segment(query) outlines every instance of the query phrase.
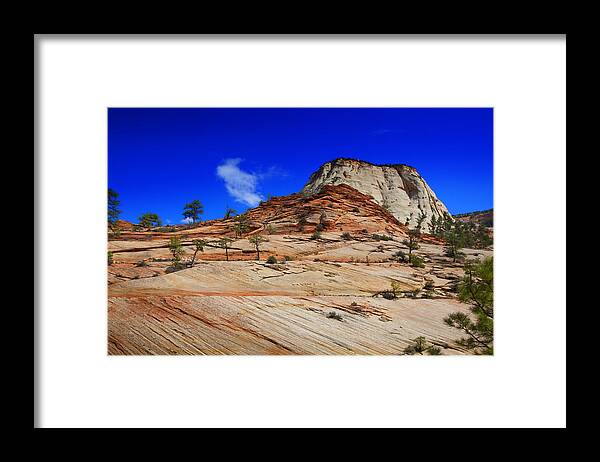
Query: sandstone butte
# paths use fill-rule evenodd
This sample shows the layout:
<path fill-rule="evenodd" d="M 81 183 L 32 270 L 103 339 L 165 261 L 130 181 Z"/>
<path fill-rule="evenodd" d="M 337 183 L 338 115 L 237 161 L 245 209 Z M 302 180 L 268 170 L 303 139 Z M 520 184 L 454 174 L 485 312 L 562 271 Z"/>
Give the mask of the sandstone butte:
<path fill-rule="evenodd" d="M 195 224 L 138 231 L 132 223 L 118 222 L 121 233 L 109 238 L 108 248 L 113 254 L 113 264 L 108 266 L 108 354 L 115 355 L 209 355 L 225 354 L 248 355 L 398 355 L 418 336 L 425 336 L 428 342 L 441 348 L 443 355 L 466 354 L 465 350 L 455 344 L 460 332 L 443 324 L 443 317 L 454 310 L 468 312 L 468 307 L 456 300 L 455 285 L 463 274 L 462 265 L 444 256 L 441 242 L 424 234 L 421 248 L 414 252 L 425 260 L 425 268 L 417 268 L 398 262 L 394 255 L 407 249 L 402 242 L 407 233 L 405 210 L 435 210 L 442 215 L 446 209 L 424 182 L 414 190 L 420 176 L 410 173 L 403 175 L 404 167 L 382 169 L 374 184 L 381 182 L 381 198 L 368 194 L 368 176 L 355 161 L 341 160 L 344 170 L 356 167 L 360 171 L 344 176 L 348 182 L 338 182 L 329 173 L 338 161 L 314 174 L 302 192 L 273 198 L 246 212 L 250 227 L 243 237 L 236 237 L 233 229 L 234 219 L 213 220 Z M 194 252 L 193 240 L 200 238 L 208 242 L 191 267 L 171 273 L 168 244 L 171 236 L 179 236 L 184 244 L 184 259 L 189 262 Z M 259 260 L 248 237 L 257 234 L 265 236 Z M 388 300 L 380 295 L 390 288 L 393 280 L 401 292 L 398 299 Z M 217 240 L 226 236 L 232 239 L 228 262 Z M 464 249 L 468 257 L 481 258 L 492 254 L 492 250 Z M 310 238 L 315 229 L 321 229 L 320 239 Z M 403 180 L 394 190 L 388 182 Z M 271 255 L 278 260 L 273 265 L 265 261 Z M 412 199 L 403 206 L 404 194 Z M 351 181 L 356 174 L 361 181 Z"/>
<path fill-rule="evenodd" d="M 307 193 L 314 193 L 319 191 L 326 185 L 346 184 L 371 197 L 377 203 L 387 210 L 402 223 L 414 227 L 421 212 L 425 213 L 427 217 L 424 222 L 425 228 L 431 221 L 432 217 L 439 219 L 450 215 L 446 207 L 437 197 L 415 168 L 402 164 L 393 164 L 377 165 L 363 161 L 345 158 L 338 158 L 332 161 L 324 163 L 312 176 L 302 190 Z"/>

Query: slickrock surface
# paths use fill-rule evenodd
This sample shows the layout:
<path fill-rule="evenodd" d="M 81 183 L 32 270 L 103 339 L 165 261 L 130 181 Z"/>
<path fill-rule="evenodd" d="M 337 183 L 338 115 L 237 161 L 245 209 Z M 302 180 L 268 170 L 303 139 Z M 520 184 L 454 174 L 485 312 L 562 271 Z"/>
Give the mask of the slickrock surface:
<path fill-rule="evenodd" d="M 455 299 L 451 288 L 462 275 L 462 265 L 452 263 L 444 256 L 440 245 L 423 243 L 416 253 L 427 259 L 426 268 L 416 268 L 392 260 L 393 253 L 404 248 L 401 235 L 393 236 L 393 241 L 378 241 L 369 236 L 357 235 L 348 240 L 341 239 L 339 232 L 324 232 L 321 241 L 312 240 L 306 235 L 271 235 L 258 262 L 246 239 L 237 239 L 232 245 L 240 250 L 232 252 L 232 261 L 223 261 L 223 249 L 207 249 L 193 267 L 169 274 L 165 274 L 169 257 L 164 240 L 146 242 L 111 241 L 115 263 L 109 267 L 108 352 L 115 355 L 130 354 L 239 354 L 243 355 L 264 354 L 402 354 L 404 348 L 416 337 L 422 335 L 432 344 L 440 346 L 444 355 L 465 354 L 453 341 L 460 337 L 460 332 L 445 325 L 442 318 L 452 311 L 467 311 L 468 307 Z M 393 280 L 402 292 L 396 300 L 383 299 L 382 292 L 390 289 Z M 484 257 L 492 251 L 465 251 L 471 257 Z M 268 255 L 276 255 L 280 262 L 271 265 L 264 262 Z M 192 249 L 188 246 L 184 258 L 189 258 Z M 411 298 L 414 290 L 421 290 L 416 296 L 425 298 Z M 329 312 L 341 316 L 341 320 L 328 316 Z M 284 263 L 283 254 L 293 259 Z M 136 266 L 144 258 L 149 259 L 141 266 Z"/>
<path fill-rule="evenodd" d="M 130 295 L 112 296 L 109 300 L 109 333 L 108 352 L 115 355 L 130 354 L 176 355 L 199 354 L 217 355 L 222 354 L 262 355 L 311 354 L 323 355 L 334 354 L 350 355 L 357 354 L 400 354 L 413 338 L 424 334 L 430 343 L 444 347 L 456 337 L 457 331 L 444 325 L 443 318 L 449 310 L 465 310 L 460 303 L 437 300 L 395 300 L 373 299 L 366 301 L 361 297 L 308 297 L 231 295 L 213 296 L 186 294 L 138 295 L 133 291 Z M 453 346 L 443 350 L 443 354 L 460 354 L 465 352 Z M 326 317 L 332 311 L 342 316 L 341 320 Z"/>
<path fill-rule="evenodd" d="M 404 225 L 408 219 L 408 226 L 413 228 L 421 211 L 427 214 L 422 230 L 427 232 L 432 217 L 440 218 L 449 213 L 446 207 L 437 197 L 418 172 L 412 167 L 403 164 L 385 165 L 375 165 L 368 162 L 343 158 L 339 158 L 324 164 L 315 172 L 311 176 L 308 182 L 303 188 L 303 192 L 311 194 L 321 191 L 325 185 L 336 185 L 347 184 L 362 193 L 372 197 L 376 203 L 384 207 Z"/>
<path fill-rule="evenodd" d="M 233 293 L 264 295 L 274 294 L 287 295 L 362 295 L 371 296 L 384 289 L 388 289 L 392 280 L 398 281 L 404 290 L 412 290 L 423 285 L 424 281 L 423 277 L 416 269 L 396 263 L 378 264 L 361 264 L 302 261 L 272 264 L 268 264 L 263 261 L 218 261 L 213 262 L 203 262 L 191 268 L 169 274 L 159 278 L 142 278 L 110 286 L 111 294 L 125 294 L 130 292 L 157 293 L 167 292 L 173 290 L 205 295 L 219 295 Z"/>

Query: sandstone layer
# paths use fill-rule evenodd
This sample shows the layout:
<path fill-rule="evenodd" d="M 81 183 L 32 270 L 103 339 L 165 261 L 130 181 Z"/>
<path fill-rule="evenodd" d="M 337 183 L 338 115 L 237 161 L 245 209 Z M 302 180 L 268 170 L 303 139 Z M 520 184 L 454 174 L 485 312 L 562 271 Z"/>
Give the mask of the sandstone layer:
<path fill-rule="evenodd" d="M 249 224 L 247 235 L 263 233 L 279 234 L 288 233 L 311 233 L 318 229 L 322 231 L 334 231 L 358 233 L 368 233 L 379 232 L 406 235 L 406 227 L 393 215 L 384 209 L 370 197 L 345 184 L 338 185 L 325 185 L 315 194 L 296 193 L 291 195 L 274 197 L 249 210 L 244 214 Z M 212 220 L 188 226 L 172 226 L 170 232 L 163 232 L 168 227 L 158 227 L 148 232 L 122 231 L 118 239 L 125 240 L 148 240 L 165 239 L 175 235 L 184 235 L 190 238 L 234 237 L 235 218 Z"/>

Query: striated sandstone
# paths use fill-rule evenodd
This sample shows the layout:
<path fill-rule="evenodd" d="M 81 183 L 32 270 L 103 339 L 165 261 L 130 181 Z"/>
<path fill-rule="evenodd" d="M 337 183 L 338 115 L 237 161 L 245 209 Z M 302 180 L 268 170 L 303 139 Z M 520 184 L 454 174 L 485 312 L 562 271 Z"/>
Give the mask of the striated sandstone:
<path fill-rule="evenodd" d="M 318 193 L 308 195 L 301 193 L 274 197 L 249 210 L 245 214 L 249 221 L 248 236 L 259 233 L 264 234 L 268 232 L 275 234 L 311 234 L 318 228 L 323 231 L 328 231 L 372 233 L 378 232 L 406 236 L 406 227 L 393 215 L 374 202 L 370 196 L 363 194 L 346 184 L 324 185 Z M 235 218 L 208 221 L 192 226 L 176 226 L 173 232 L 161 232 L 154 230 L 147 232 L 121 232 L 120 240 L 164 240 L 176 235 L 184 235 L 190 238 L 234 237 Z"/>

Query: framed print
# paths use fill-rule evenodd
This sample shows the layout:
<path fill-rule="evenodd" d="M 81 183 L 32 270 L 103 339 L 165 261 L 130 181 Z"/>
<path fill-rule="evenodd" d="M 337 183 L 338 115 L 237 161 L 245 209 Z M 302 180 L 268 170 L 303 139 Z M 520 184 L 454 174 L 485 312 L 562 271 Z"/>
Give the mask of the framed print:
<path fill-rule="evenodd" d="M 38 35 L 34 37 L 35 221 L 35 427 L 305 428 L 566 427 L 566 231 L 563 220 L 548 221 L 566 215 L 566 36 L 413 36 L 218 36 Z M 475 417 L 463 409 L 482 403 L 487 411 Z"/>

